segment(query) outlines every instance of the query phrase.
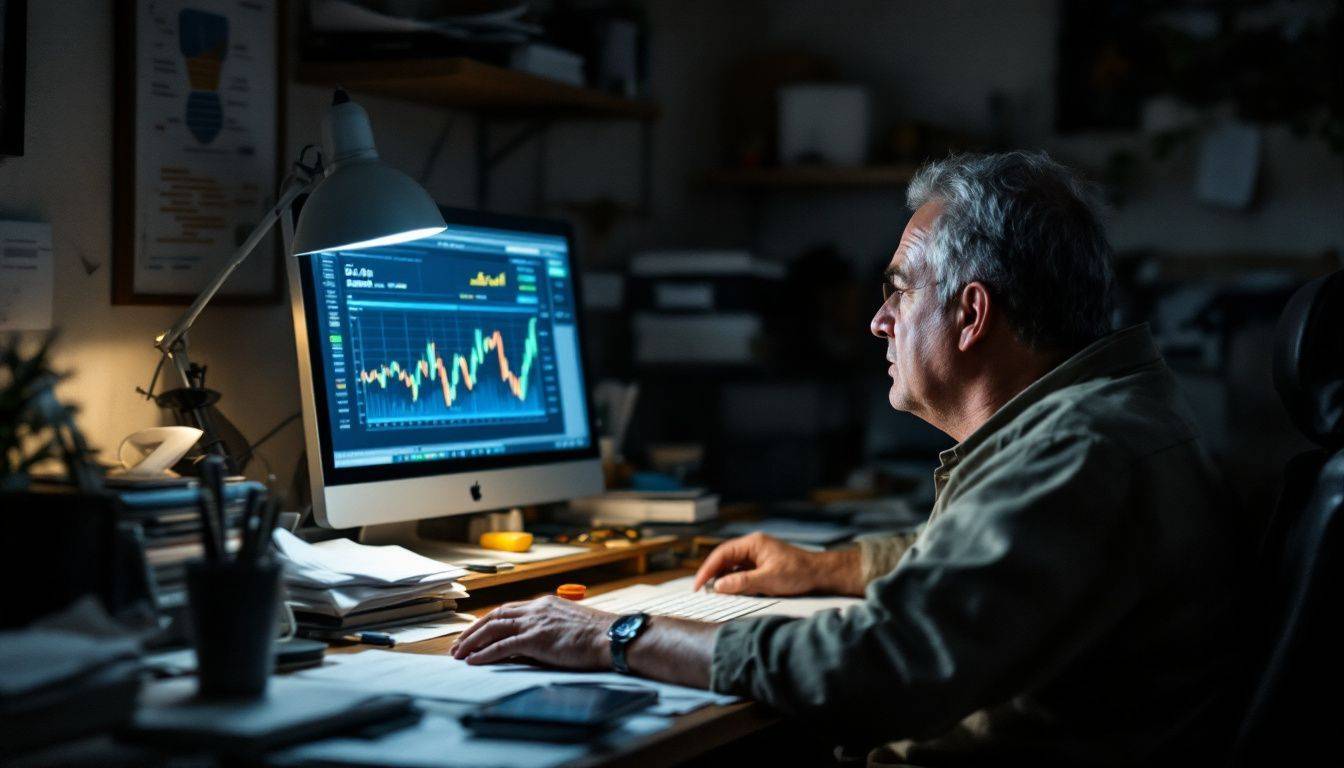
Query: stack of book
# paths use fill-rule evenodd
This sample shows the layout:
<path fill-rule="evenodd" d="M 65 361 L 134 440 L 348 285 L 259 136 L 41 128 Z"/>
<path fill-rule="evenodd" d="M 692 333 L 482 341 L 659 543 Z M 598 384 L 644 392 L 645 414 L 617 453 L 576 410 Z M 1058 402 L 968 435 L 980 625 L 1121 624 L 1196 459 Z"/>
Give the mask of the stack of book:
<path fill-rule="evenodd" d="M 367 546 L 343 538 L 311 544 L 286 531 L 276 530 L 274 540 L 285 569 L 287 599 L 301 628 L 311 635 L 352 630 L 380 629 L 452 617 L 456 610 L 456 601 L 468 597 L 468 592 L 455 580 L 468 573 L 465 569 L 424 557 L 399 546 Z"/>
<path fill-rule="evenodd" d="M 135 710 L 143 673 L 140 645 L 136 638 L 124 633 L 95 598 L 89 595 L 21 629 L 0 631 L 0 764 L 10 765 L 10 760 L 22 752 L 47 745 L 71 746 L 81 738 L 124 725 Z M 68 762 L 71 750 L 62 755 L 48 754 L 45 759 L 19 759 L 16 764 L 45 765 Z M 84 749 L 76 760 L 86 756 L 101 764 L 97 750 Z"/>
<path fill-rule="evenodd" d="M 194 480 L 165 483 L 162 487 L 118 488 L 117 493 L 121 503 L 123 521 L 136 529 L 142 544 L 157 608 L 170 616 L 184 608 L 186 602 L 185 567 L 189 560 L 202 558 L 204 554 L 200 530 L 201 522 L 198 501 L 200 486 Z M 225 504 L 223 514 L 227 527 L 232 531 L 225 545 L 232 551 L 238 547 L 237 529 L 249 491 L 265 492 L 265 486 L 253 481 L 236 480 L 226 483 L 224 488 Z"/>
<path fill-rule="evenodd" d="M 717 520 L 719 508 L 719 495 L 708 493 L 704 488 L 693 488 L 677 491 L 608 491 L 602 495 L 572 500 L 567 510 L 558 511 L 557 517 L 560 521 L 583 526 L 625 526 L 638 528 L 647 536 L 664 534 L 679 535 L 692 535 L 702 532 L 705 526 Z"/>

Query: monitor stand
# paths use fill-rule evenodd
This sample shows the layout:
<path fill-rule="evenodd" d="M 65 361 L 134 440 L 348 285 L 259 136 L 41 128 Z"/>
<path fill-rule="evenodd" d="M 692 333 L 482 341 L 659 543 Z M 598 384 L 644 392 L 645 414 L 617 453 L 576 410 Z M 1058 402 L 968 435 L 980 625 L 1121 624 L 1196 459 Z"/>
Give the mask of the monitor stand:
<path fill-rule="evenodd" d="M 524 530 L 521 509 L 509 509 L 412 521 L 365 526 L 360 529 L 359 543 L 373 545 L 398 545 L 432 559 L 442 560 L 450 553 L 459 553 L 462 546 L 475 547 L 481 533 L 494 530 Z"/>

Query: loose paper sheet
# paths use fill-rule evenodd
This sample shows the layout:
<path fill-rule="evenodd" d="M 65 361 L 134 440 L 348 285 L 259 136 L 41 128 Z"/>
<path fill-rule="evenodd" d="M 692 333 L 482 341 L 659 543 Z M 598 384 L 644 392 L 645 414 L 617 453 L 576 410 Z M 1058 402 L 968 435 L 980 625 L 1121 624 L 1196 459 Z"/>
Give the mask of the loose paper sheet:
<path fill-rule="evenodd" d="M 278 765 L 344 764 L 351 765 L 410 766 L 418 768 L 499 768 L 521 766 L 544 768 L 570 763 L 599 751 L 608 752 L 671 725 L 665 718 L 638 715 L 630 718 L 593 744 L 568 744 L 475 736 L 458 722 L 463 709 L 453 704 L 422 704 L 426 714 L 416 725 L 371 738 L 332 738 L 301 745 L 267 756 L 267 763 Z"/>
<path fill-rule="evenodd" d="M 52 314 L 54 278 L 51 225 L 44 223 L 0 221 L 0 331 L 45 330 L 52 328 Z"/>
<path fill-rule="evenodd" d="M 473 666 L 447 655 L 432 655 L 371 650 L 355 654 L 330 656 L 322 667 L 295 673 L 306 679 L 426 698 L 479 704 L 489 702 L 532 687 L 554 683 L 579 684 L 597 684 L 651 688 L 659 693 L 659 703 L 649 713 L 663 715 L 683 714 L 709 704 L 721 704 L 736 701 L 736 697 L 609 672 L 580 672 L 544 669 L 520 664 Z"/>

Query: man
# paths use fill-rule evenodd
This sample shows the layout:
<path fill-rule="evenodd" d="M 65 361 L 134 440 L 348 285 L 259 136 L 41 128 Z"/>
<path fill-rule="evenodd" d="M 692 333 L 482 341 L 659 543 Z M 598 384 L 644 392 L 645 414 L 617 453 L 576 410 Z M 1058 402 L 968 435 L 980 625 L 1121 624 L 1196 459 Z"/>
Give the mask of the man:
<path fill-rule="evenodd" d="M 888 745 L 869 758 L 931 764 L 995 761 L 1076 764 L 1130 764 L 1215 759 L 1220 686 L 1228 674 L 1234 533 L 1227 507 L 1215 502 L 1217 479 L 1145 325 L 1112 333 L 1110 248 L 1090 194 L 1069 171 L 1040 153 L 956 157 L 921 168 L 908 191 L 912 216 L 883 279 L 884 300 L 870 327 L 885 342 L 892 408 L 913 412 L 960 442 L 940 456 L 933 513 L 916 539 L 863 540 L 857 548 L 812 554 L 758 534 L 726 542 L 714 551 L 697 574 L 697 586 L 716 576 L 716 591 L 781 595 L 822 592 L 865 596 L 863 604 L 802 619 L 763 616 L 718 625 L 653 616 L 632 639 L 607 637 L 617 617 L 553 598 L 503 606 L 463 633 L 453 653 L 471 663 L 492 663 L 516 656 L 567 667 L 610 669 L 614 651 L 635 674 L 752 697 L 786 714 L 804 718 L 850 746 Z"/>

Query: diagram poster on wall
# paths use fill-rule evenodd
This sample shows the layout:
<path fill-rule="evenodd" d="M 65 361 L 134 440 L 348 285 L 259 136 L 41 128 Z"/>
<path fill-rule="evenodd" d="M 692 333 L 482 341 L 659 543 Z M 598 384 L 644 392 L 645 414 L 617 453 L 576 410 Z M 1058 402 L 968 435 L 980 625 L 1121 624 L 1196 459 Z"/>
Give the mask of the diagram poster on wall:
<path fill-rule="evenodd" d="M 113 303 L 152 304 L 188 303 L 243 242 L 273 201 L 278 181 L 281 134 L 281 13 L 276 3 L 241 0 L 120 0 L 117 15 L 118 54 L 116 239 Z M 279 296 L 279 236 L 273 233 L 229 279 L 219 297 L 241 303 L 273 300 Z"/>

